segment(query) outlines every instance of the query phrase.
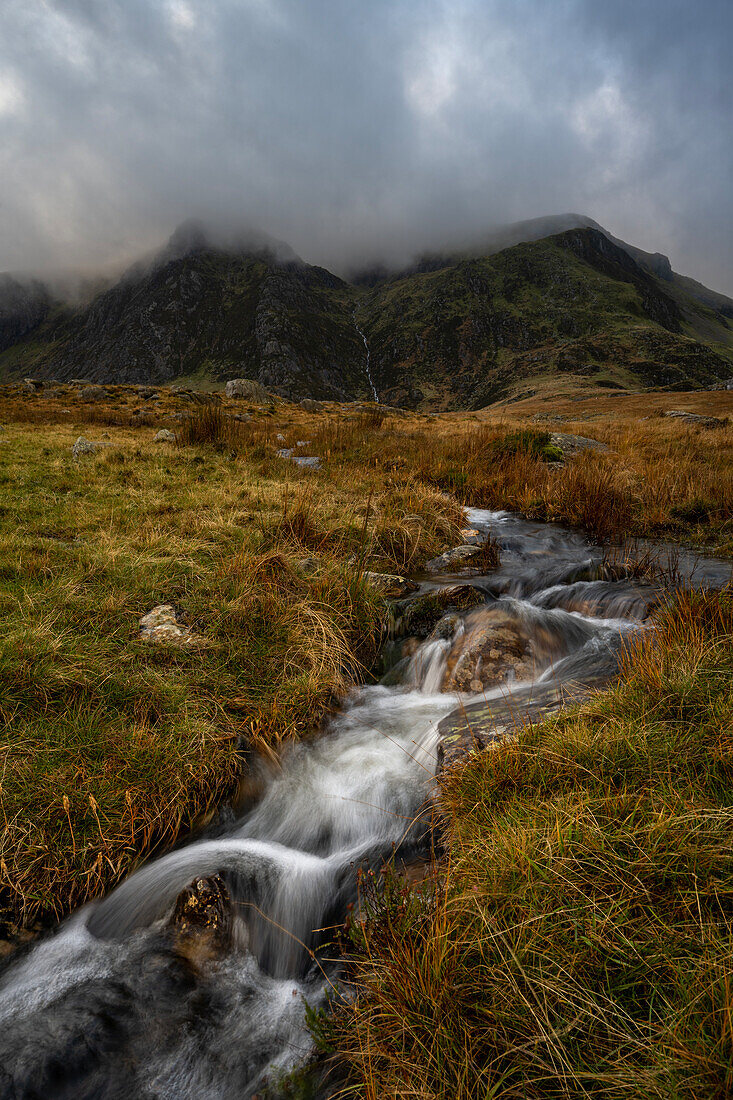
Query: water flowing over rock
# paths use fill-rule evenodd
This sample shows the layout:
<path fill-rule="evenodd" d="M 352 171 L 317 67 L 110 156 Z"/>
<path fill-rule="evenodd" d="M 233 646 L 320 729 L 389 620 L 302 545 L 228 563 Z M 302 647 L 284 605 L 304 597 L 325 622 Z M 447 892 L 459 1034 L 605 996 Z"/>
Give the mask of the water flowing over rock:
<path fill-rule="evenodd" d="M 216 874 L 206 877 L 198 877 L 179 893 L 167 925 L 172 934 L 179 953 L 195 963 L 201 963 L 210 959 L 219 958 L 229 949 L 232 937 L 232 919 L 231 900 L 228 889 L 220 875 Z"/>
<path fill-rule="evenodd" d="M 626 638 L 642 629 L 660 588 L 625 574 L 616 580 L 603 576 L 603 553 L 574 532 L 530 522 L 504 512 L 468 509 L 467 523 L 501 545 L 501 567 L 469 585 L 427 581 L 443 603 L 427 637 L 396 641 L 397 659 L 382 683 L 355 688 L 318 737 L 289 746 L 278 765 L 256 773 L 257 796 L 240 815 L 223 816 L 215 831 L 194 837 L 138 868 L 105 897 L 75 913 L 57 932 L 8 965 L 0 977 L 0 1086 L 14 1100 L 45 1097 L 251 1100 L 283 1072 L 307 1059 L 313 1042 L 305 1025 L 304 1002 L 317 1011 L 343 974 L 333 946 L 333 929 L 358 902 L 358 869 L 377 874 L 386 859 L 408 868 L 432 859 L 436 774 L 468 752 L 490 750 L 523 727 L 614 676 Z M 172 604 L 162 604 L 141 620 L 142 636 L 184 646 L 196 638 Z M 725 583 L 731 574 L 727 564 L 706 562 L 697 579 Z M 694 564 L 683 557 L 680 574 L 688 579 Z"/>

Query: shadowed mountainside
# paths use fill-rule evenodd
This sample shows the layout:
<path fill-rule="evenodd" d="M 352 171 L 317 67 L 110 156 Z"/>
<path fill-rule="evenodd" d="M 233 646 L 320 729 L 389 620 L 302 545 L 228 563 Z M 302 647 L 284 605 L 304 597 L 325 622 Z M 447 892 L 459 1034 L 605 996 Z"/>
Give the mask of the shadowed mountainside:
<path fill-rule="evenodd" d="M 733 375 L 733 301 L 673 272 L 667 259 L 618 242 L 589 219 L 568 215 L 509 227 L 496 241 L 507 246 L 477 257 L 466 254 L 426 257 L 410 270 L 389 276 L 379 271 L 352 284 L 302 261 L 287 246 L 258 234 L 227 243 L 192 223 L 183 224 L 157 256 L 133 266 L 115 285 L 81 307 L 55 302 L 43 284 L 4 277 L 0 281 L 0 377 L 85 378 L 98 382 L 164 382 L 193 376 L 218 381 L 235 376 L 254 378 L 273 391 L 289 398 L 363 399 L 371 396 L 360 328 L 369 342 L 371 370 L 381 401 L 422 409 L 478 408 L 507 395 L 516 385 L 544 375 L 571 375 L 613 387 L 687 389 L 711 386 Z M 563 225 L 563 231 L 517 243 L 517 236 L 533 237 Z"/>

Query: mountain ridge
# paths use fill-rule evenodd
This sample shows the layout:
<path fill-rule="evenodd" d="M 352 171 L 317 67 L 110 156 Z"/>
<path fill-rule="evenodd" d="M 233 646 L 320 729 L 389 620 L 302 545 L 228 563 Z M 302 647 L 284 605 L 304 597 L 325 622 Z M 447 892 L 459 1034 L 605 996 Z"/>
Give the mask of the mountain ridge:
<path fill-rule="evenodd" d="M 560 215 L 506 228 L 507 240 L 522 233 L 531 238 L 485 254 L 434 257 L 408 270 L 353 283 L 302 260 L 285 244 L 251 230 L 237 236 L 214 233 L 197 221 L 182 223 L 162 249 L 129 268 L 118 281 L 82 306 L 55 301 L 43 285 L 0 276 L 0 379 L 32 374 L 42 378 L 86 377 L 95 382 L 164 382 L 193 375 L 220 381 L 233 376 L 252 377 L 283 397 L 344 400 L 371 398 L 361 328 L 369 343 L 372 372 L 381 400 L 417 408 L 475 408 L 506 395 L 518 381 L 548 372 L 592 378 L 598 384 L 692 388 L 714 384 L 733 374 L 733 332 L 722 309 L 733 311 L 733 301 L 673 272 L 667 257 L 632 248 L 595 225 L 575 224 L 549 236 L 535 236 L 548 227 L 591 220 L 579 215 Z"/>

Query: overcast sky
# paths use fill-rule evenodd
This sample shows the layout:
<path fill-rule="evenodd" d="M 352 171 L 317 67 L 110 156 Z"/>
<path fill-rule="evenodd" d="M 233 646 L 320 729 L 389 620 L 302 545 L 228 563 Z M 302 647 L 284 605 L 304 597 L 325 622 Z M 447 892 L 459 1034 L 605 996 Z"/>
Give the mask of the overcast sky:
<path fill-rule="evenodd" d="M 288 241 L 305 259 L 338 269 L 379 256 L 397 257 L 508 221 L 567 211 L 589 214 L 617 235 L 641 247 L 670 254 L 674 268 L 733 294 L 733 96 L 730 76 L 733 20 L 732 0 L 379 0 L 3 0 L 0 27 L 0 269 L 107 264 L 156 247 L 185 217 L 214 215 L 243 220 Z"/>

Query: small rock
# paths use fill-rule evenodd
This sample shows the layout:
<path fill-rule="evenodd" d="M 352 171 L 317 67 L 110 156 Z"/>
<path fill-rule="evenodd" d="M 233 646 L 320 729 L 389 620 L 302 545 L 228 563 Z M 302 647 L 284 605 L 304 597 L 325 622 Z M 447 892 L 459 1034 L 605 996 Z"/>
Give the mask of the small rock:
<path fill-rule="evenodd" d="M 195 965 L 205 962 L 220 956 L 230 948 L 232 937 L 232 906 L 229 891 L 220 875 L 215 874 L 197 878 L 178 895 L 167 926 L 173 935 L 178 953 Z"/>
<path fill-rule="evenodd" d="M 77 390 L 77 396 L 86 401 L 99 401 L 108 399 L 110 395 L 108 390 L 102 386 L 89 384 Z"/>
<path fill-rule="evenodd" d="M 82 436 L 80 436 L 73 445 L 72 450 L 73 459 L 78 460 L 81 456 L 96 453 L 98 446 L 96 443 L 88 440 Z"/>
<path fill-rule="evenodd" d="M 368 583 L 379 590 L 386 597 L 392 599 L 400 598 L 416 591 L 418 586 L 413 582 L 401 576 L 367 571 L 362 574 Z"/>
<path fill-rule="evenodd" d="M 473 545 L 464 544 L 458 546 L 427 562 L 425 567 L 428 572 L 435 573 L 451 567 L 459 567 L 464 565 L 473 557 L 481 552 L 481 547 Z"/>
<path fill-rule="evenodd" d="M 313 399 L 304 398 L 299 403 L 301 408 L 308 412 L 315 412 L 322 411 L 324 407 L 324 403 Z"/>
<path fill-rule="evenodd" d="M 564 455 L 570 457 L 585 451 L 609 452 L 608 445 L 597 440 L 568 433 L 553 432 L 550 436 L 551 445 L 558 447 Z"/>
<path fill-rule="evenodd" d="M 174 433 L 167 429 L 161 429 L 156 434 L 153 440 L 154 443 L 170 443 L 174 444 L 176 441 L 176 437 Z"/>
<path fill-rule="evenodd" d="M 170 644 L 180 646 L 190 646 L 206 644 L 206 639 L 194 633 L 181 621 L 177 612 L 173 605 L 157 605 L 139 621 L 141 639 L 152 642 Z"/>
<path fill-rule="evenodd" d="M 256 403 L 268 403 L 271 399 L 270 393 L 258 382 L 254 380 L 243 378 L 238 378 L 227 381 L 225 387 L 225 394 L 227 398 L 238 399 L 247 399 Z"/>
<path fill-rule="evenodd" d="M 709 429 L 725 427 L 726 421 L 717 417 L 701 415 L 682 410 L 671 410 L 663 412 L 665 417 L 679 419 L 689 424 L 703 428 Z"/>

